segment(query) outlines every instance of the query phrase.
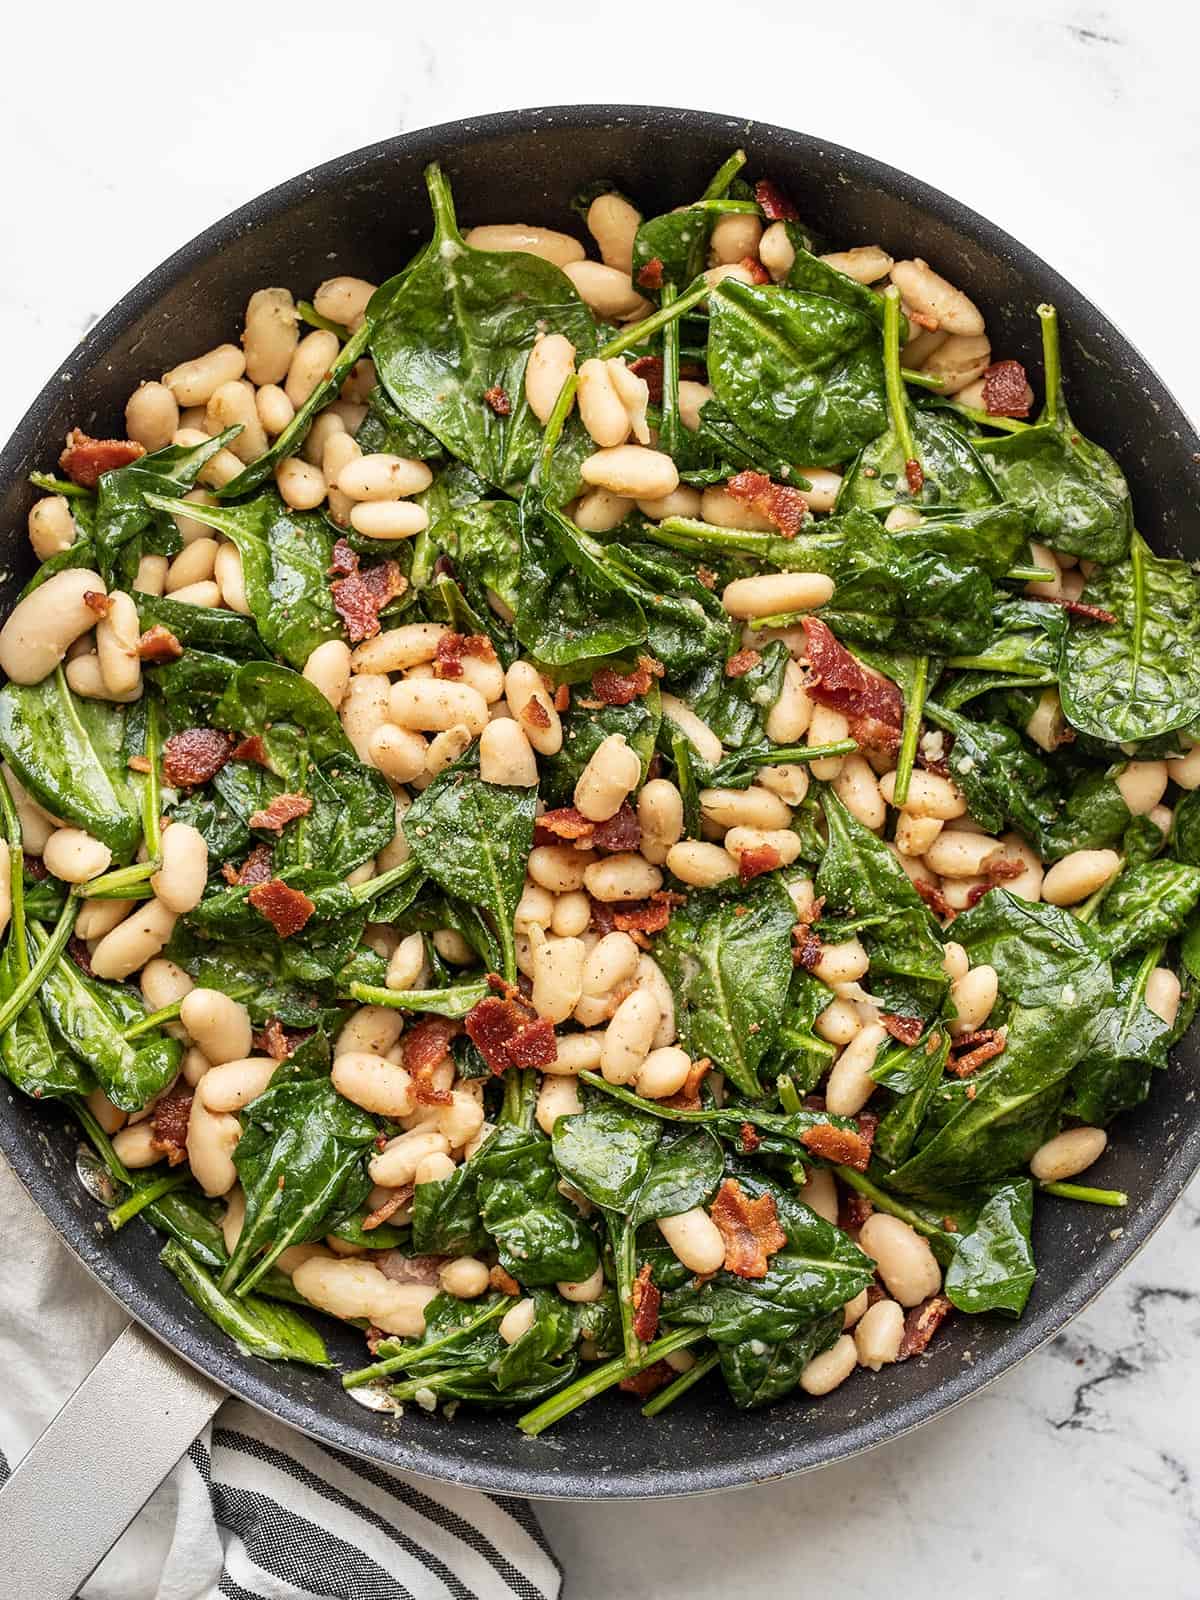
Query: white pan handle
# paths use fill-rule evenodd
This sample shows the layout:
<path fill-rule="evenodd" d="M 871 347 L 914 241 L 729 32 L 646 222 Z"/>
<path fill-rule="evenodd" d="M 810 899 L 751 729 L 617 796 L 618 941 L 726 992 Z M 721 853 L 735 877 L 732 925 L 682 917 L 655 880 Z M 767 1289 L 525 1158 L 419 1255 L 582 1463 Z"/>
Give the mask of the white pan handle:
<path fill-rule="evenodd" d="M 135 1323 L 130 1323 L 58 1412 L 0 1490 L 0 1527 L 4 1528 L 0 1588 L 6 1595 L 52 1600 L 71 1600 L 227 1396 L 225 1391 L 178 1358 Z"/>

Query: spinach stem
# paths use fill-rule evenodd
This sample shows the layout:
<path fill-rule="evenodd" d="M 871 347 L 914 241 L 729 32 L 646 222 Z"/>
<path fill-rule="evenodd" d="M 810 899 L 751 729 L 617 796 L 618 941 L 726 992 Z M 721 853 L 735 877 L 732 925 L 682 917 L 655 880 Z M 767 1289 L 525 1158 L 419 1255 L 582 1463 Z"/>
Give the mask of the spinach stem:
<path fill-rule="evenodd" d="M 485 980 L 452 985 L 450 989 L 433 989 L 400 991 L 354 981 L 349 984 L 349 996 L 363 1004 L 385 1006 L 405 1010 L 428 1010 L 442 1015 L 463 1016 L 490 992 Z M 449 1009 L 444 1002 L 452 989 L 455 1001 Z"/>
<path fill-rule="evenodd" d="M 413 1400 L 417 1394 L 424 1390 L 434 1392 L 446 1383 L 461 1375 L 460 1368 L 449 1368 L 439 1372 L 411 1378 L 404 1383 L 392 1386 L 389 1391 L 392 1397 L 401 1401 Z"/>
<path fill-rule="evenodd" d="M 573 372 L 564 382 L 544 429 L 542 447 L 538 465 L 538 476 L 545 475 L 549 471 L 553 455 L 567 418 L 573 405 L 578 382 L 578 376 Z"/>
<path fill-rule="evenodd" d="M 838 1165 L 833 1169 L 841 1180 L 871 1200 L 876 1207 L 906 1222 L 918 1232 L 928 1237 L 938 1237 L 942 1230 L 880 1188 L 863 1174 L 844 1165 Z"/>
<path fill-rule="evenodd" d="M 797 764 L 855 753 L 859 747 L 856 741 L 848 738 L 821 745 L 789 745 L 773 747 L 767 751 L 747 752 L 734 752 L 718 767 L 722 778 L 726 781 L 741 768 L 755 768 L 766 765 Z"/>
<path fill-rule="evenodd" d="M 16 956 L 16 971 L 23 976 L 28 970 L 29 963 L 24 899 L 24 861 L 20 822 L 5 779 L 0 774 L 0 815 L 4 835 L 9 848 L 10 894 L 11 898 L 10 935 Z"/>
<path fill-rule="evenodd" d="M 902 808 L 908 797 L 909 785 L 915 761 L 918 740 L 928 686 L 929 661 L 927 656 L 921 655 L 916 658 L 913 676 L 912 691 L 906 704 L 902 737 L 895 776 L 894 805 Z"/>
<path fill-rule="evenodd" d="M 146 1207 L 166 1194 L 190 1181 L 190 1173 L 184 1172 L 163 1177 L 134 1190 L 122 1203 L 108 1213 L 108 1221 L 113 1231 L 117 1231 Z"/>
<path fill-rule="evenodd" d="M 723 214 L 734 213 L 759 215 L 760 209 L 757 202 L 724 198 L 711 198 L 694 202 L 685 209 L 702 212 Z"/>
<path fill-rule="evenodd" d="M 792 1079 L 785 1074 L 780 1074 L 777 1078 L 776 1083 L 778 1096 L 785 1112 L 790 1114 L 794 1114 L 803 1108 L 798 1089 Z M 830 1053 L 833 1054 L 833 1047 L 830 1047 Z"/>
<path fill-rule="evenodd" d="M 82 1096 L 70 1096 L 68 1102 L 105 1167 L 114 1181 L 125 1187 L 131 1187 L 134 1179 L 116 1155 L 108 1136 L 95 1117 Z"/>
<path fill-rule="evenodd" d="M 147 855 L 153 859 L 161 859 L 161 801 L 159 767 L 159 714 L 157 700 L 150 698 L 147 705 L 144 753 L 150 767 L 144 776 L 143 793 L 143 833 Z"/>
<path fill-rule="evenodd" d="M 40 987 L 45 977 L 60 957 L 70 938 L 78 912 L 80 901 L 72 895 L 66 900 L 53 933 L 42 947 L 34 962 L 0 1007 L 0 1035 L 2 1035 L 21 1013 Z"/>
<path fill-rule="evenodd" d="M 1125 1207 L 1128 1203 L 1128 1195 L 1122 1191 L 1102 1189 L 1065 1182 L 1047 1182 L 1039 1185 L 1040 1191 L 1063 1198 L 1116 1208 Z"/>
<path fill-rule="evenodd" d="M 1057 424 L 1062 381 L 1061 366 L 1061 356 L 1056 308 L 1047 302 L 1037 306 L 1037 313 L 1040 320 L 1043 347 L 1045 392 L 1042 421 L 1052 426 Z"/>
<path fill-rule="evenodd" d="M 536 1094 L 536 1072 L 532 1069 L 509 1069 L 504 1080 L 504 1097 L 498 1120 L 500 1124 L 508 1124 L 528 1130 L 532 1128 Z"/>
<path fill-rule="evenodd" d="M 425 168 L 424 176 L 435 221 L 435 236 L 463 243 L 457 224 L 452 192 L 439 163 L 433 161 Z"/>
<path fill-rule="evenodd" d="M 1041 582 L 1050 580 L 1055 576 L 1049 569 L 1034 565 L 1022 565 L 1011 567 L 1005 574 L 1005 580 L 1016 582 Z"/>
<path fill-rule="evenodd" d="M 410 880 L 420 869 L 415 857 L 409 859 L 353 888 L 353 894 L 358 904 L 363 905 L 390 889 Z"/>
<path fill-rule="evenodd" d="M 664 326 L 662 337 L 662 359 L 663 363 L 660 431 L 661 448 L 673 457 L 678 453 L 681 441 L 680 434 L 681 423 L 679 408 L 680 327 L 676 320 Z M 674 283 L 664 283 L 659 301 L 663 307 L 670 307 L 678 296 Z"/>
<path fill-rule="evenodd" d="M 955 399 L 950 401 L 950 408 L 972 421 L 1004 432 L 1015 433 L 1026 431 L 1032 425 L 1019 419 L 1000 416 L 994 416 L 986 411 L 964 405 Z"/>
<path fill-rule="evenodd" d="M 372 1365 L 345 1374 L 342 1379 L 343 1387 L 349 1389 L 405 1369 L 415 1361 L 424 1360 L 434 1353 L 454 1344 L 489 1323 L 502 1317 L 514 1302 L 513 1297 L 504 1295 L 496 1304 L 487 1307 L 465 1323 L 440 1338 L 427 1343 L 410 1345 L 395 1355 L 376 1362 Z"/>
<path fill-rule="evenodd" d="M 615 1358 L 569 1385 L 518 1419 L 517 1427 L 529 1437 L 535 1437 L 574 1410 L 618 1383 L 625 1377 L 634 1375 L 657 1361 L 706 1337 L 706 1330 L 701 1327 L 687 1327 L 674 1330 L 645 1348 L 636 1363 L 623 1358 Z"/>
<path fill-rule="evenodd" d="M 892 426 L 906 464 L 918 460 L 908 413 L 908 403 L 903 383 L 899 352 L 901 307 L 899 289 L 892 283 L 883 294 L 884 308 L 883 344 L 885 385 Z"/>
<path fill-rule="evenodd" d="M 606 360 L 616 356 L 656 334 L 707 298 L 711 291 L 709 284 L 702 279 L 673 301 L 637 324 L 632 325 L 602 347 L 598 353 L 598 359 Z"/>
<path fill-rule="evenodd" d="M 941 392 L 943 385 L 943 379 L 933 375 L 901 367 L 901 377 L 905 383 L 936 392 Z"/>
<path fill-rule="evenodd" d="M 720 1352 L 715 1350 L 696 1360 L 693 1366 L 682 1373 L 671 1383 L 654 1395 L 641 1409 L 641 1415 L 646 1418 L 652 1418 L 665 1410 L 712 1371 L 719 1364 Z"/>
<path fill-rule="evenodd" d="M 28 481 L 38 488 L 70 498 L 90 498 L 94 492 L 70 480 L 66 480 L 35 470 L 28 475 Z"/>
<path fill-rule="evenodd" d="M 161 863 L 160 859 L 151 859 L 144 862 L 136 863 L 112 871 L 72 889 L 72 896 L 79 898 L 114 899 L 130 898 L 135 899 L 148 898 L 152 896 L 147 880 L 160 869 Z"/>
<path fill-rule="evenodd" d="M 345 326 L 325 317 L 307 300 L 299 300 L 295 306 L 301 320 L 312 327 L 333 333 L 342 343 L 346 342 L 350 336 L 350 330 Z"/>
<path fill-rule="evenodd" d="M 625 1358 L 630 1361 L 638 1360 L 644 1347 L 634 1328 L 633 1284 L 636 1273 L 636 1243 L 635 1230 L 626 1219 L 606 1214 L 605 1219 L 613 1251 L 616 1281 L 616 1293 L 622 1329 Z"/>
<path fill-rule="evenodd" d="M 717 171 L 703 192 L 701 200 L 706 201 L 723 197 L 734 179 L 745 165 L 747 158 L 745 150 L 740 148 L 730 155 Z"/>

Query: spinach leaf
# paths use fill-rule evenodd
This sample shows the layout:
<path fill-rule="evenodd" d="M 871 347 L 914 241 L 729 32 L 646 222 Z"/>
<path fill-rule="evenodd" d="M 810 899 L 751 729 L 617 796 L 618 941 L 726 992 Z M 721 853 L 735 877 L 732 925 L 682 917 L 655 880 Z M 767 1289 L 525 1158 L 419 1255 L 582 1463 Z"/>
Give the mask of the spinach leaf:
<path fill-rule="evenodd" d="M 1113 997 L 1088 1024 L 1088 1049 L 1071 1076 L 1063 1111 L 1092 1125 L 1105 1125 L 1120 1112 L 1142 1102 L 1149 1092 L 1152 1070 L 1167 1067 L 1167 1051 L 1176 1030 L 1145 1004 L 1145 984 L 1161 956 L 1161 946 L 1143 956 L 1125 956 L 1113 964 Z"/>
<path fill-rule="evenodd" d="M 483 252 L 467 247 L 457 226 L 449 184 L 435 163 L 425 171 L 436 227 L 431 245 L 391 289 L 386 284 L 372 303 L 371 351 L 382 383 L 400 410 L 432 433 L 451 454 L 467 462 L 482 477 L 508 493 L 518 494 L 532 470 L 541 441 L 541 425 L 529 409 L 524 390 L 525 364 L 539 332 L 561 333 L 575 346 L 581 359 L 593 354 L 596 338 L 594 320 L 564 273 L 539 257 L 516 252 Z M 512 411 L 499 416 L 484 397 L 498 388 L 508 397 Z"/>
<path fill-rule="evenodd" d="M 101 475 L 98 486 L 95 524 L 91 538 L 102 574 L 111 585 L 117 575 L 117 564 L 127 546 L 153 528 L 155 549 L 160 553 L 173 554 L 182 546 L 175 523 L 170 518 L 171 504 L 151 506 L 146 495 L 176 501 L 193 486 L 202 467 L 241 430 L 237 426 L 194 446 L 171 445 Z M 131 573 L 136 570 L 138 547 L 133 545 L 128 563 Z"/>
<path fill-rule="evenodd" d="M 520 513 L 520 575 L 515 627 L 519 640 L 536 659 L 554 668 L 620 654 L 646 640 L 647 624 L 641 605 L 587 537 L 531 488 L 522 499 Z"/>
<path fill-rule="evenodd" d="M 759 1338 L 737 1343 L 724 1343 L 719 1346 L 721 1371 L 731 1398 L 739 1409 L 748 1409 L 772 1403 L 790 1393 L 798 1386 L 801 1375 L 810 1362 L 834 1344 L 842 1332 L 842 1314 L 834 1311 L 817 1318 L 799 1332 L 776 1343 L 766 1343 Z"/>
<path fill-rule="evenodd" d="M 412 856 L 429 876 L 449 894 L 490 913 L 503 954 L 505 974 L 512 982 L 516 977 L 513 917 L 524 886 L 525 863 L 532 844 L 536 799 L 536 790 L 496 786 L 483 781 L 476 771 L 457 764 L 443 771 L 414 801 L 404 820 Z"/>
<path fill-rule="evenodd" d="M 1083 600 L 1115 614 L 1116 625 L 1072 621 L 1063 645 L 1060 667 L 1060 693 L 1064 712 L 1075 729 L 1112 744 L 1148 740 L 1197 723 L 1200 700 L 1200 585 L 1185 562 L 1156 557 L 1135 532 L 1127 560 L 1095 572 L 1083 592 Z"/>
<path fill-rule="evenodd" d="M 478 1186 L 479 1172 L 473 1160 L 461 1163 L 449 1178 L 415 1186 L 412 1204 L 412 1243 L 416 1254 L 443 1254 L 453 1256 L 473 1253 L 486 1247 L 490 1240 L 480 1217 Z"/>
<path fill-rule="evenodd" d="M 208 1272 L 178 1242 L 170 1241 L 161 1252 L 160 1260 L 175 1276 L 194 1303 L 236 1343 L 241 1353 L 269 1360 L 293 1360 L 320 1367 L 331 1365 L 323 1339 L 305 1318 L 289 1307 L 255 1294 L 234 1299 L 227 1295 Z"/>
<path fill-rule="evenodd" d="M 777 874 L 769 874 L 728 899 L 714 892 L 691 893 L 685 905 L 676 909 L 664 933 L 655 941 L 654 954 L 670 983 L 675 1000 L 679 1040 L 693 1059 L 707 1055 L 743 1094 L 757 1099 L 763 1092 L 758 1075 L 759 1065 L 772 1047 L 787 997 L 792 971 L 791 930 L 795 920 L 795 909 Z"/>
<path fill-rule="evenodd" d="M 122 750 L 125 708 L 102 702 L 85 702 L 72 694 L 61 667 L 36 685 L 6 684 L 0 692 L 0 751 L 25 789 L 53 816 L 82 828 L 108 845 L 119 858 L 131 856 L 141 836 L 140 800 L 127 780 Z"/>
<path fill-rule="evenodd" d="M 1064 609 L 1041 602 L 1002 596 L 993 610 L 993 635 L 978 651 L 969 655 L 953 656 L 946 662 L 954 677 L 943 679 L 938 689 L 938 701 L 953 711 L 991 689 L 1010 687 L 1022 688 L 1056 684 L 1062 642 L 1069 623 Z"/>
<path fill-rule="evenodd" d="M 1060 823 L 1058 786 L 1050 765 L 1013 729 L 1000 723 L 975 719 L 928 700 L 924 711 L 931 722 L 953 735 L 954 743 L 948 763 L 952 777 L 966 797 L 971 817 L 989 833 L 998 833 L 1006 826 L 1012 826 L 1043 847 Z"/>
<path fill-rule="evenodd" d="M 661 1126 L 661 1137 L 630 1213 L 630 1226 L 680 1214 L 711 1201 L 723 1177 L 723 1152 L 717 1139 L 707 1127 Z"/>
<path fill-rule="evenodd" d="M 602 1095 L 588 1095 L 583 1112 L 558 1119 L 553 1134 L 554 1161 L 561 1174 L 589 1200 L 608 1211 L 629 1214 L 648 1177 L 661 1136 L 661 1123 L 616 1100 Z"/>
<path fill-rule="evenodd" d="M 432 462 L 443 460 L 445 453 L 436 437 L 425 428 L 405 415 L 380 386 L 376 385 L 368 398 L 367 413 L 354 436 L 364 453 L 385 453 Z"/>
<path fill-rule="evenodd" d="M 491 597 L 497 598 L 510 618 L 516 615 L 520 601 L 520 571 L 521 549 L 518 506 L 507 500 L 484 500 L 437 521 L 432 529 L 437 540 L 452 559 L 457 579 L 468 601 L 480 615 L 490 615 L 493 609 Z"/>
<path fill-rule="evenodd" d="M 1110 957 L 1116 958 L 1129 951 L 1172 938 L 1180 933 L 1200 899 L 1200 867 L 1169 860 L 1156 860 L 1126 868 L 1103 899 L 1095 927 L 1100 940 Z"/>
<path fill-rule="evenodd" d="M 1170 846 L 1175 856 L 1181 861 L 1194 866 L 1200 866 L 1200 789 L 1184 794 L 1175 810 L 1170 840 Z"/>
<path fill-rule="evenodd" d="M 1060 1006 L 1068 1012 L 1083 1005 L 1082 995 L 1106 992 L 1111 985 L 1105 944 L 1092 928 L 1064 908 L 1026 901 L 1001 888 L 995 888 L 954 921 L 954 939 L 964 947 L 973 965 L 985 963 L 995 967 L 1002 991 L 1023 1007 Z"/>
<path fill-rule="evenodd" d="M 886 1050 L 877 1060 L 870 1074 L 884 1093 L 878 1098 L 887 1104 L 880 1117 L 872 1147 L 872 1159 L 888 1168 L 898 1166 L 908 1158 L 936 1091 L 942 1080 L 949 1052 L 950 1036 L 944 1025 L 934 1024 L 912 1047 Z"/>
<path fill-rule="evenodd" d="M 303 676 L 273 662 L 252 662 L 240 667 L 230 682 L 212 717 L 217 726 L 248 734 L 267 736 L 278 723 L 290 723 L 302 731 L 312 758 L 317 762 L 354 756 L 337 714 L 322 694 Z"/>
<path fill-rule="evenodd" d="M 602 742 L 613 734 L 622 734 L 641 761 L 643 780 L 654 754 L 661 721 L 661 696 L 656 684 L 647 693 L 625 705 L 586 706 L 579 703 L 584 696 L 576 695 L 567 711 L 562 714 L 563 740 L 561 750 L 540 760 L 540 795 L 549 807 L 571 804 L 576 783 L 588 761 Z"/>
<path fill-rule="evenodd" d="M 191 605 L 173 600 L 170 596 L 153 596 L 135 589 L 131 594 L 137 606 L 140 626 L 144 631 L 157 624 L 163 625 L 186 647 L 184 658 L 152 668 L 155 681 L 163 685 L 173 677 L 188 670 L 197 652 L 212 652 L 221 658 L 265 658 L 270 654 L 259 637 L 253 619 L 222 608 Z"/>
<path fill-rule="evenodd" d="M 288 1078 L 286 1066 L 280 1066 L 270 1087 L 242 1110 L 243 1135 L 233 1155 L 246 1200 L 245 1221 L 236 1247 L 221 1280 L 221 1290 L 244 1298 L 287 1246 L 321 1237 L 331 1216 L 360 1205 L 371 1185 L 362 1158 L 377 1134 L 374 1119 L 338 1095 L 328 1078 Z"/>
<path fill-rule="evenodd" d="M 42 1006 L 36 996 L 23 1009 L 0 1037 L 0 1071 L 19 1091 L 38 1099 L 88 1094 L 94 1085 L 91 1074 L 56 1038 L 52 1038 Z M 23 958 L 14 928 L 0 957 L 0 1001 L 7 1000 L 30 969 L 28 957 Z"/>
<path fill-rule="evenodd" d="M 1024 1308 L 1036 1276 L 1031 1241 L 1032 1211 L 1032 1183 L 1026 1178 L 995 1186 L 981 1205 L 969 1230 L 960 1232 L 944 1278 L 943 1290 L 956 1308 L 969 1313 L 1004 1311 L 1018 1317 Z"/>
<path fill-rule="evenodd" d="M 585 1280 L 594 1272 L 599 1260 L 596 1240 L 575 1206 L 561 1196 L 557 1188 L 559 1173 L 551 1156 L 551 1143 L 542 1135 L 509 1125 L 500 1127 L 470 1164 L 476 1166 L 481 1222 L 499 1252 L 501 1265 L 523 1284 L 532 1287 Z"/>
<path fill-rule="evenodd" d="M 717 398 L 733 422 L 762 446 L 789 460 L 821 465 L 843 462 L 883 430 L 887 420 L 878 322 L 863 312 L 820 295 L 771 287 L 752 287 L 727 279 L 710 296 L 709 378 Z"/>

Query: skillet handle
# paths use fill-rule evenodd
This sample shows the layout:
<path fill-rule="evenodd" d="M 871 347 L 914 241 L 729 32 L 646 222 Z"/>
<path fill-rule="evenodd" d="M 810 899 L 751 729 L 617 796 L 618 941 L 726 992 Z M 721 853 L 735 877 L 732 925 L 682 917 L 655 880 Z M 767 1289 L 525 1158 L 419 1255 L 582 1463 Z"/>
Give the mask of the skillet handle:
<path fill-rule="evenodd" d="M 0 1524 L 4 1530 L 1 1588 L 5 1594 L 47 1600 L 71 1600 L 223 1401 L 226 1392 L 183 1362 L 135 1323 L 130 1323 L 49 1423 L 0 1490 Z"/>

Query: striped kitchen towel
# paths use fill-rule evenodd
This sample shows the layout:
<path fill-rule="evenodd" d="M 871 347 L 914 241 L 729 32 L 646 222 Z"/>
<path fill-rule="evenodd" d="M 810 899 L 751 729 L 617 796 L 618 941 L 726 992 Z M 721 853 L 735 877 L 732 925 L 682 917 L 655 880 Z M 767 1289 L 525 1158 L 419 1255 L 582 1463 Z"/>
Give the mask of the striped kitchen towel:
<path fill-rule="evenodd" d="M 418 1480 L 319 1445 L 237 1400 L 224 1405 L 82 1590 L 80 1600 L 559 1600 L 561 1571 L 528 1503 Z M 0 1369 L 21 1381 L 6 1383 L 0 1403 L 0 1482 L 121 1330 L 128 1318 L 78 1265 L 0 1158 L 0 1282 L 4 1289 L 4 1315 L 0 1319 Z"/>

